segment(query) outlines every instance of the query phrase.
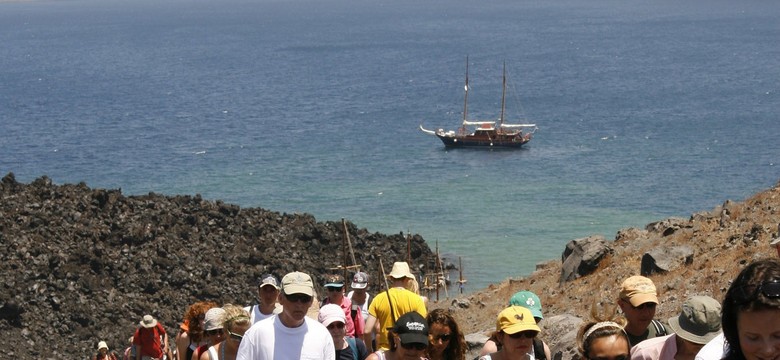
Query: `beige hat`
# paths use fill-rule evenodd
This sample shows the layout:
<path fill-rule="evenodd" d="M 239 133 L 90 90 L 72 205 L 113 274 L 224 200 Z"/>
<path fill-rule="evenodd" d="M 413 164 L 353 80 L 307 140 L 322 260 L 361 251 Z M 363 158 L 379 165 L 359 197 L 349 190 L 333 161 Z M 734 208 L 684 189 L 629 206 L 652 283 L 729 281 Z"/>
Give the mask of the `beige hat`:
<path fill-rule="evenodd" d="M 659 303 L 657 296 L 657 290 L 654 284 L 650 279 L 643 276 L 631 276 L 622 283 L 620 294 L 620 299 L 629 301 L 632 306 L 636 307 L 642 304 L 650 302 L 657 304 Z"/>
<path fill-rule="evenodd" d="M 391 273 L 386 276 L 391 277 L 396 279 L 405 278 L 415 279 L 415 277 L 411 272 L 408 263 L 404 262 L 394 262 Z"/>
<path fill-rule="evenodd" d="M 106 350 L 110 350 L 109 349 L 106 342 L 104 341 L 100 341 L 98 344 L 97 349 L 99 350 L 105 348 Z"/>
<path fill-rule="evenodd" d="M 210 309 L 205 313 L 204 320 L 204 330 L 208 331 L 222 329 L 225 313 L 226 313 L 224 309 L 220 307 L 215 307 Z"/>
<path fill-rule="evenodd" d="M 151 315 L 144 315 L 143 319 L 139 323 L 139 325 L 145 328 L 151 328 L 156 326 L 157 324 L 157 320 Z"/>
<path fill-rule="evenodd" d="M 718 301 L 708 296 L 693 296 L 686 301 L 682 307 L 682 312 L 677 316 L 668 319 L 669 325 L 676 334 L 681 338 L 697 344 L 705 344 L 717 336 L 721 331 L 721 306 Z"/>
<path fill-rule="evenodd" d="M 294 294 L 298 293 L 305 294 L 310 296 L 314 296 L 313 285 L 312 279 L 308 274 L 300 272 L 291 272 L 284 276 L 282 280 L 282 292 L 286 295 Z"/>

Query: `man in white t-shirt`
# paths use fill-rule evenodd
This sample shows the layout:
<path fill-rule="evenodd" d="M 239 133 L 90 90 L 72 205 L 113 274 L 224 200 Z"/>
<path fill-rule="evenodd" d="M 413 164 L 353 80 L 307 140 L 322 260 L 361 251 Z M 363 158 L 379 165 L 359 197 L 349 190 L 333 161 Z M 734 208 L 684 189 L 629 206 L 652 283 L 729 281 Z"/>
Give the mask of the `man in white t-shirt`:
<path fill-rule="evenodd" d="M 278 300 L 280 289 L 278 281 L 276 277 L 270 274 L 265 274 L 261 276 L 260 284 L 258 286 L 258 294 L 259 304 L 243 308 L 250 314 L 250 320 L 252 324 L 277 314 L 281 312 L 281 306 L 278 302 Z"/>
<path fill-rule="evenodd" d="M 317 321 L 306 316 L 309 308 L 312 304 L 314 295 L 313 283 L 309 275 L 301 272 L 293 272 L 284 276 L 282 280 L 280 302 L 283 308 L 280 314 L 261 321 L 252 326 L 244 335 L 237 353 L 236 360 L 285 360 L 314 359 L 335 360 L 335 350 L 333 340 L 327 328 Z"/>

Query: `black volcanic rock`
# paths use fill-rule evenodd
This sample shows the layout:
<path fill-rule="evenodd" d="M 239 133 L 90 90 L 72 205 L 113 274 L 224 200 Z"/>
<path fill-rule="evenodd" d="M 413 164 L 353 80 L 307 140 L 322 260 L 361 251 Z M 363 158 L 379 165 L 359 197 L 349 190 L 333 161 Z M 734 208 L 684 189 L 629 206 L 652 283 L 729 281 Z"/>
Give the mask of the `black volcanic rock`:
<path fill-rule="evenodd" d="M 152 193 L 141 196 L 123 196 L 120 190 L 92 189 L 83 183 L 75 185 L 55 185 L 48 177 L 42 177 L 29 184 L 18 183 L 11 172 L 0 180 L 0 332 L 4 334 L 5 344 L 0 352 L 8 357 L 23 359 L 54 358 L 83 358 L 94 354 L 97 342 L 104 339 L 112 350 L 122 351 L 144 313 L 152 314 L 162 322 L 173 339 L 188 304 L 202 300 L 248 305 L 254 303 L 257 280 L 262 273 L 272 273 L 280 277 L 293 270 L 310 273 L 316 284 L 323 284 L 323 276 L 344 262 L 344 227 L 341 222 L 318 222 L 310 214 L 287 214 L 205 200 L 198 195 L 165 196 Z M 388 271 L 393 262 L 406 260 L 407 238 L 404 234 L 388 235 L 372 233 L 345 222 L 358 264 L 372 275 L 373 289 L 379 289 L 379 258 Z M 410 254 L 415 267 L 430 268 L 435 256 L 421 237 L 415 234 L 410 241 Z"/>

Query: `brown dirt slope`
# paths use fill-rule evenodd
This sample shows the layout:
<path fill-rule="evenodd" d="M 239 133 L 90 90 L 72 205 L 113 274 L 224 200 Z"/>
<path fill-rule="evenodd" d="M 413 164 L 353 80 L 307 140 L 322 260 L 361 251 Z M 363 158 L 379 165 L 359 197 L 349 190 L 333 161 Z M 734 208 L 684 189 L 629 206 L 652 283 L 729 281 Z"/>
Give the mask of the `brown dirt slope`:
<path fill-rule="evenodd" d="M 432 307 L 448 307 L 453 310 L 465 333 L 487 333 L 494 329 L 495 317 L 515 291 L 531 290 L 540 296 L 546 318 L 556 315 L 571 314 L 587 320 L 593 303 L 613 305 L 617 297 L 622 280 L 629 276 L 639 274 L 642 255 L 653 249 L 681 245 L 690 246 L 695 251 L 692 263 L 671 272 L 649 276 L 657 286 L 660 294 L 656 317 L 664 321 L 678 314 L 685 299 L 693 295 L 708 295 L 720 301 L 730 282 L 746 263 L 758 258 L 777 256 L 776 250 L 768 245 L 772 238 L 778 236 L 777 231 L 780 220 L 780 183 L 772 188 L 757 194 L 742 202 L 727 201 L 711 210 L 693 214 L 687 219 L 668 219 L 649 224 L 643 229 L 629 228 L 620 230 L 611 244 L 614 253 L 604 258 L 594 273 L 563 284 L 558 284 L 562 265 L 559 259 L 538 264 L 535 272 L 526 277 L 509 279 L 457 300 L 469 304 L 467 308 L 460 308 L 451 302 L 442 301 Z M 568 344 L 554 344 L 561 334 L 546 333 L 543 338 L 552 346 Z"/>

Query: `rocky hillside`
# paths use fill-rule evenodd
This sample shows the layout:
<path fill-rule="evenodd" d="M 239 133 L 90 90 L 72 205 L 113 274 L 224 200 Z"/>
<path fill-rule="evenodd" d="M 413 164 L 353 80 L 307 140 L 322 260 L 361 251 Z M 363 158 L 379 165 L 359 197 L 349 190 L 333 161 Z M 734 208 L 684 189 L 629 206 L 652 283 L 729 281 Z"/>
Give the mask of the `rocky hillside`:
<path fill-rule="evenodd" d="M 371 233 L 350 223 L 318 222 L 309 214 L 282 214 L 257 208 L 243 208 L 218 201 L 207 201 L 198 196 L 165 196 L 154 194 L 139 196 L 123 196 L 120 190 L 91 189 L 84 184 L 55 186 L 46 176 L 27 184 L 18 183 L 9 173 L 0 182 L 0 326 L 5 343 L 0 349 L 5 358 L 28 359 L 83 359 L 93 354 L 98 340 L 106 340 L 112 349 L 123 350 L 142 316 L 148 312 L 160 320 L 174 334 L 188 305 L 198 300 L 213 300 L 219 303 L 253 304 L 255 298 L 257 282 L 262 273 L 273 273 L 279 277 L 296 270 L 312 273 L 315 283 L 324 284 L 322 277 L 344 262 L 345 226 L 357 261 L 370 274 L 379 274 L 380 257 L 388 272 L 394 261 L 405 261 L 408 249 L 416 269 L 424 271 L 435 256 L 421 237 Z"/>
<path fill-rule="evenodd" d="M 309 214 L 286 214 L 204 200 L 197 196 L 123 196 L 120 190 L 91 189 L 85 184 L 55 185 L 46 176 L 24 185 L 8 173 L 0 183 L 0 329 L 7 341 L 0 351 L 5 357 L 23 359 L 83 359 L 93 353 L 97 340 L 106 340 L 112 348 L 121 349 L 144 313 L 155 314 L 173 333 L 187 305 L 198 300 L 252 304 L 258 275 L 269 272 L 281 275 L 295 269 L 311 273 L 320 284 L 322 275 L 343 262 L 344 224 L 317 221 Z M 657 318 L 664 320 L 678 312 L 682 301 L 694 294 L 707 294 L 719 300 L 732 279 L 745 263 L 757 258 L 778 255 L 768 244 L 780 222 L 780 185 L 740 202 L 728 201 L 710 211 L 696 213 L 685 219 L 667 219 L 649 224 L 643 229 L 630 228 L 619 231 L 612 240 L 580 239 L 571 244 L 595 243 L 603 245 L 600 254 L 574 273 L 558 259 L 538 264 L 537 271 L 527 277 L 509 279 L 469 295 L 429 304 L 431 308 L 451 308 L 470 339 L 477 341 L 494 327 L 495 317 L 514 292 L 529 288 L 541 297 L 546 317 L 542 324 L 545 340 L 551 345 L 555 359 L 570 359 L 573 355 L 573 334 L 581 318 L 586 320 L 593 304 L 613 304 L 623 278 L 642 272 L 642 258 L 672 255 L 651 277 L 661 292 Z M 407 236 L 372 233 L 345 222 L 358 264 L 376 275 L 380 257 L 388 270 L 392 261 L 406 259 Z M 409 250 L 415 266 L 426 271 L 434 256 L 421 237 L 413 236 Z"/>
<path fill-rule="evenodd" d="M 663 321 L 678 314 L 685 299 L 693 295 L 708 295 L 720 301 L 731 281 L 746 263 L 758 258 L 778 256 L 776 249 L 770 247 L 769 242 L 776 237 L 780 220 L 780 184 L 741 202 L 727 201 L 711 210 L 696 213 L 687 218 L 670 218 L 646 225 L 644 229 L 630 228 L 620 230 L 612 241 L 606 241 L 606 251 L 588 271 L 573 280 L 561 282 L 562 272 L 566 271 L 561 259 L 537 264 L 537 270 L 528 277 L 508 279 L 469 296 L 432 305 L 451 308 L 465 331 L 475 342 L 495 328 L 495 317 L 506 305 L 512 294 L 521 290 L 530 290 L 538 294 L 542 303 L 546 319 L 542 321 L 543 337 L 551 346 L 554 359 L 572 359 L 575 353 L 574 340 L 575 332 L 580 320 L 589 318 L 591 308 L 603 309 L 603 305 L 614 305 L 622 282 L 626 277 L 642 273 L 644 259 L 654 258 L 668 270 L 657 269 L 650 277 L 661 293 L 656 318 Z M 577 243 L 595 239 L 577 239 Z"/>

